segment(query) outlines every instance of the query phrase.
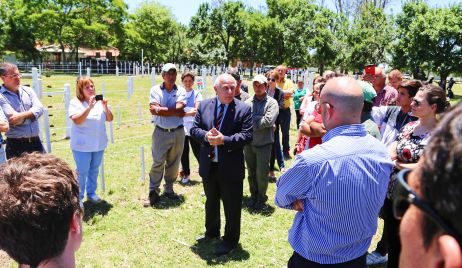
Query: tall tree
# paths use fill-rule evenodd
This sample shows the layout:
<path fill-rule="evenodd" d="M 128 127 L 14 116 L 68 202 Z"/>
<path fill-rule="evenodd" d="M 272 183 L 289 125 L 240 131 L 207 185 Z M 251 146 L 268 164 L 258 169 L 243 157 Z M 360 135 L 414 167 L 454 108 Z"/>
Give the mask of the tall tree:
<path fill-rule="evenodd" d="M 151 2 L 147 3 L 142 3 L 134 12 L 132 20 L 129 21 L 126 26 L 126 34 L 127 38 L 125 44 L 125 54 L 128 59 L 139 59 L 141 55 L 141 50 L 144 49 L 144 55 L 147 60 L 154 62 L 165 62 L 172 59 L 172 56 L 174 44 L 173 40 L 177 31 L 178 26 L 170 10 L 166 7 L 155 2 Z"/>
<path fill-rule="evenodd" d="M 243 3 L 239 1 L 232 1 L 228 2 L 219 2 L 216 7 L 212 8 L 208 3 L 201 4 L 196 15 L 192 17 L 189 27 L 188 37 L 193 38 L 197 37 L 209 47 L 213 48 L 212 51 L 218 52 L 222 51 L 223 55 L 221 55 L 225 65 L 229 65 L 229 61 L 236 59 L 240 48 L 242 47 L 245 33 L 245 22 L 243 19 L 245 11 L 245 7 Z"/>
<path fill-rule="evenodd" d="M 390 21 L 385 14 L 383 8 L 378 8 L 368 2 L 362 6 L 360 14 L 355 18 L 348 35 L 349 54 L 350 68 L 355 69 L 361 69 L 365 64 L 372 63 L 380 63 L 385 62 L 387 53 L 391 43 L 393 42 L 392 27 Z"/>

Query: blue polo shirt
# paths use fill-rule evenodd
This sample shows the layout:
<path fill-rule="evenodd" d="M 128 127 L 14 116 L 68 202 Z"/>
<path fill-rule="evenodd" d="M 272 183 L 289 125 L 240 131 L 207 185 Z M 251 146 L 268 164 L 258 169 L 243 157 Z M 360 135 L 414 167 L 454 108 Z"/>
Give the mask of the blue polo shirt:
<path fill-rule="evenodd" d="M 7 117 L 11 114 L 29 111 L 33 113 L 35 119 L 27 119 L 21 124 L 16 126 L 10 125 L 10 130 L 5 134 L 9 138 L 26 138 L 39 136 L 39 125 L 37 120 L 42 114 L 44 109 L 42 104 L 35 93 L 30 87 L 20 86 L 18 94 L 6 89 L 3 85 L 0 89 L 0 106 Z"/>
<path fill-rule="evenodd" d="M 175 85 L 171 91 L 166 90 L 162 82 L 162 84 L 151 87 L 150 94 L 150 103 L 158 103 L 162 107 L 175 108 L 177 103 L 180 102 L 186 104 L 186 91 L 183 87 Z M 175 128 L 183 124 L 183 118 L 176 116 L 167 116 L 153 115 L 153 123 L 157 126 L 168 129 L 169 128 Z"/>

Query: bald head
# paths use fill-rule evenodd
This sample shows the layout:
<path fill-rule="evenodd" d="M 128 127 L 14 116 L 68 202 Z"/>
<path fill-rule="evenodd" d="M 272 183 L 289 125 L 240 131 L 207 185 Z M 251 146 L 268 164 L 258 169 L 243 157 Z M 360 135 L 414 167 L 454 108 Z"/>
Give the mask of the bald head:
<path fill-rule="evenodd" d="M 337 77 L 329 80 L 324 87 L 321 96 L 321 102 L 323 109 L 323 120 L 327 130 L 334 128 L 341 125 L 354 124 L 360 124 L 361 113 L 363 106 L 363 93 L 357 81 L 348 77 Z"/>

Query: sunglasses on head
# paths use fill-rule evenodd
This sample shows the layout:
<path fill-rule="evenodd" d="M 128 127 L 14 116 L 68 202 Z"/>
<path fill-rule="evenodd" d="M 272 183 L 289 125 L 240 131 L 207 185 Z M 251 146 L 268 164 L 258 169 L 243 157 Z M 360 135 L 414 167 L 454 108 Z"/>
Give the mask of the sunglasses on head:
<path fill-rule="evenodd" d="M 395 218 L 399 220 L 401 219 L 411 204 L 415 205 L 415 206 L 421 210 L 437 225 L 445 232 L 455 238 L 459 241 L 462 241 L 462 236 L 448 223 L 442 218 L 432 206 L 425 201 L 418 197 L 416 193 L 412 190 L 407 182 L 408 174 L 412 171 L 409 169 L 403 169 L 397 174 L 398 180 L 397 185 L 394 192 L 393 207 L 393 213 Z"/>

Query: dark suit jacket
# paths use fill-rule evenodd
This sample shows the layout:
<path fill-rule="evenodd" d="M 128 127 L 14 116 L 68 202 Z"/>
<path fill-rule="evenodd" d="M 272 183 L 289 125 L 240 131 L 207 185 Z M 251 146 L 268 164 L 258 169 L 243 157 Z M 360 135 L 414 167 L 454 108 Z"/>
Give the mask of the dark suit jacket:
<path fill-rule="evenodd" d="M 250 143 L 252 139 L 252 118 L 250 106 L 236 99 L 229 104 L 223 120 L 220 131 L 224 136 L 224 145 L 218 145 L 218 163 L 220 176 L 231 179 L 243 179 L 245 175 L 243 148 L 245 144 Z M 201 144 L 199 162 L 199 173 L 201 177 L 208 178 L 212 160 L 210 157 L 213 148 L 205 139 L 206 133 L 213 128 L 217 103 L 216 97 L 201 101 L 195 117 L 195 121 L 190 132 L 191 136 Z"/>
<path fill-rule="evenodd" d="M 284 106 L 284 97 L 282 91 L 278 86 L 277 88 L 276 86 L 275 91 L 273 98 L 278 102 L 279 109 L 279 113 L 275 123 L 279 125 L 280 123 L 280 116 L 281 110 L 285 109 Z"/>

